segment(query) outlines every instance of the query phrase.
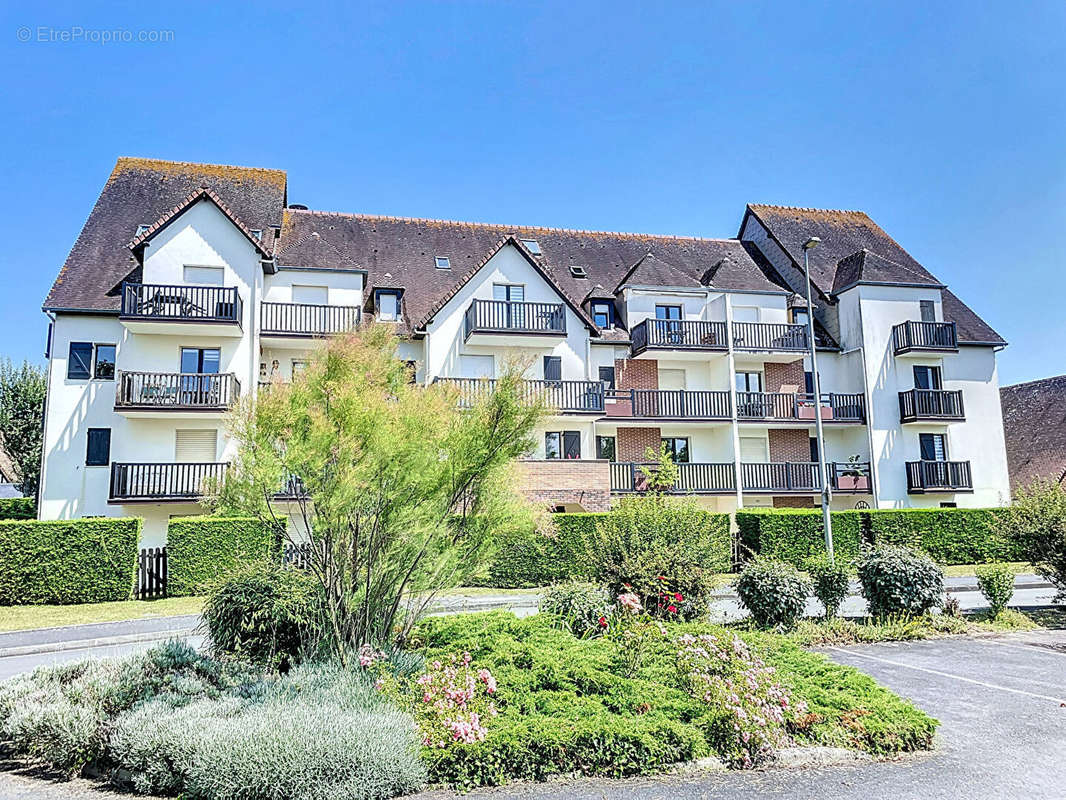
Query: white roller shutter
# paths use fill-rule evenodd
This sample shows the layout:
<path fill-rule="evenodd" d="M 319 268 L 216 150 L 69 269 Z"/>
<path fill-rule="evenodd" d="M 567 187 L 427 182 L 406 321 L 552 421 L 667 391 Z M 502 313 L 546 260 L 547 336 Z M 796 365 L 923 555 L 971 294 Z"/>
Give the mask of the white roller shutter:
<path fill-rule="evenodd" d="M 175 460 L 180 463 L 196 463 L 215 462 L 217 458 L 217 430 L 212 429 L 208 430 L 176 430 Z"/>
<path fill-rule="evenodd" d="M 328 287 L 324 286 L 306 285 L 296 285 L 295 283 L 292 287 L 292 302 L 300 304 L 328 305 Z"/>
<path fill-rule="evenodd" d="M 769 462 L 768 443 L 767 439 L 760 437 L 740 437 L 740 460 L 744 463 L 765 463 Z"/>

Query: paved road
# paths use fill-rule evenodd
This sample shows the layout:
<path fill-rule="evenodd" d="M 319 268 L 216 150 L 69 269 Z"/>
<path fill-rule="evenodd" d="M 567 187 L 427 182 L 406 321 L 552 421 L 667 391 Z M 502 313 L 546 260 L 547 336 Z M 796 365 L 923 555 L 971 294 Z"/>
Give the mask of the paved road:
<path fill-rule="evenodd" d="M 702 778 L 676 777 L 616 781 L 588 780 L 470 792 L 465 800 L 512 800 L 519 797 L 540 800 L 698 800 L 740 800 L 744 798 L 788 798 L 795 800 L 898 798 L 929 800 L 959 800 L 963 798 L 1019 798 L 1023 800 L 1062 800 L 1066 792 L 1066 632 L 1054 631 L 985 638 L 937 640 L 840 648 L 825 651 L 834 660 L 856 666 L 941 720 L 937 751 L 897 761 L 812 769 L 716 774 Z M 411 800 L 444 800 L 458 796 L 439 791 L 414 795 Z"/>

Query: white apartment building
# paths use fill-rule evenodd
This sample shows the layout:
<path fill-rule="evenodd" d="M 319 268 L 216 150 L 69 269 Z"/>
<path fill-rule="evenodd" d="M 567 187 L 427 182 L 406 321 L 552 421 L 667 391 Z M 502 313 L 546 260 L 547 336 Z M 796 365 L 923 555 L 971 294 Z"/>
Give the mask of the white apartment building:
<path fill-rule="evenodd" d="M 530 390 L 547 393 L 555 408 L 525 466 L 527 496 L 556 510 L 605 510 L 613 499 L 642 489 L 648 449 L 665 444 L 681 467 L 675 489 L 721 511 L 753 506 L 813 506 L 827 479 L 834 509 L 1004 505 L 1010 496 L 996 365 L 1003 339 L 862 212 L 748 205 L 736 238 L 713 239 L 497 225 L 313 211 L 288 203 L 284 171 L 122 158 L 118 161 L 43 306 L 50 319 L 48 393 L 40 507 L 41 519 L 133 515 L 145 517 L 144 547 L 163 544 L 169 517 L 196 513 L 205 478 L 221 476 L 235 455 L 223 422 L 230 405 L 272 380 L 290 380 L 326 336 L 359 324 L 394 325 L 418 381 L 454 380 L 465 394 L 491 390 L 491 380 L 511 358 L 530 363 Z M 808 351 L 801 245 L 812 235 L 822 240 L 810 253 L 821 398 L 815 401 Z M 827 471 L 822 475 L 814 436 L 816 412 L 823 416 Z"/>

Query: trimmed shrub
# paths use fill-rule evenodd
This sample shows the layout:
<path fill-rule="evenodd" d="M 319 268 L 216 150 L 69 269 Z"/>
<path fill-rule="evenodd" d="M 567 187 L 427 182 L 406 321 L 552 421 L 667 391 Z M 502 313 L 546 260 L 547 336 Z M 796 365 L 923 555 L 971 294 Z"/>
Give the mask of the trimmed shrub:
<path fill-rule="evenodd" d="M 35 519 L 37 511 L 35 499 L 31 497 L 24 497 L 22 498 L 12 498 L 0 499 L 0 520 L 26 520 Z"/>
<path fill-rule="evenodd" d="M 132 595 L 142 520 L 138 518 L 93 518 L 65 521 L 0 521 L 0 605 L 35 604 L 69 604 L 128 600 Z"/>
<path fill-rule="evenodd" d="M 825 553 L 825 541 L 821 511 L 813 509 L 754 509 L 735 512 L 742 553 L 762 555 L 789 563 L 798 568 L 803 568 L 812 557 Z M 860 554 L 863 523 L 860 511 L 831 511 L 831 518 L 835 558 L 852 561 Z"/>
<path fill-rule="evenodd" d="M 1021 549 L 1004 533 L 1003 522 L 1010 512 L 1008 508 L 974 509 L 891 509 L 866 511 L 874 544 L 889 544 L 924 550 L 939 564 L 969 564 L 997 560 L 1021 560 Z"/>
<path fill-rule="evenodd" d="M 254 664 L 286 671 L 316 645 L 321 614 L 319 583 L 311 576 L 301 570 L 269 564 L 253 564 L 243 566 L 237 574 L 214 589 L 204 605 L 203 615 L 215 653 L 246 660 Z"/>
<path fill-rule="evenodd" d="M 712 587 L 712 574 L 728 570 L 729 563 L 728 530 L 718 524 L 720 520 L 699 507 L 694 500 L 648 495 L 641 497 L 627 497 L 609 514 L 598 520 L 589 548 L 590 565 L 595 579 L 606 586 L 613 596 L 631 591 L 639 597 L 644 607 L 653 613 L 662 607 L 661 596 L 664 587 L 689 599 L 677 609 L 686 618 L 692 618 L 706 611 L 706 599 Z"/>
<path fill-rule="evenodd" d="M 281 534 L 271 526 L 251 518 L 198 516 L 170 520 L 167 538 L 168 576 L 168 595 L 175 596 L 204 594 L 247 563 L 267 560 L 276 553 Z"/>
<path fill-rule="evenodd" d="M 975 571 L 978 587 L 990 606 L 990 617 L 995 620 L 1006 608 L 1013 595 L 1015 578 L 1013 571 L 1004 564 L 990 564 L 977 567 Z"/>
<path fill-rule="evenodd" d="M 608 515 L 601 513 L 552 514 L 555 532 L 543 533 L 534 529 L 511 535 L 501 542 L 493 562 L 490 566 L 487 585 L 500 588 L 520 588 L 542 586 L 560 581 L 575 580 L 589 577 L 588 542 L 599 519 Z"/>
<path fill-rule="evenodd" d="M 840 606 L 848 596 L 850 571 L 847 564 L 838 559 L 832 565 L 825 554 L 811 559 L 807 566 L 807 571 L 810 576 L 813 587 L 813 592 L 825 608 L 827 620 L 835 616 Z"/>
<path fill-rule="evenodd" d="M 865 555 L 858 563 L 858 576 L 872 616 L 879 617 L 895 614 L 923 614 L 940 602 L 944 591 L 943 572 L 928 555 L 903 547 L 883 544 Z"/>
<path fill-rule="evenodd" d="M 614 612 L 613 602 L 605 588 L 591 583 L 569 582 L 548 587 L 545 591 L 539 607 L 540 612 L 555 617 L 557 624 L 580 639 L 600 633 L 604 627 L 600 622 L 601 618 L 610 617 Z"/>
<path fill-rule="evenodd" d="M 743 606 L 748 610 L 756 624 L 764 628 L 779 627 L 790 629 L 803 616 L 807 597 L 812 589 L 795 567 L 788 563 L 761 556 L 747 563 L 736 583 L 738 596 Z"/>

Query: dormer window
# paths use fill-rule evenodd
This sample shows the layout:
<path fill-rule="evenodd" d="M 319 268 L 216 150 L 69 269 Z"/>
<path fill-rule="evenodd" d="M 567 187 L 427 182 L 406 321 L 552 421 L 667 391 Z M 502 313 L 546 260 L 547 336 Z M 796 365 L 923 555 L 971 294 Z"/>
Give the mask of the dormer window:
<path fill-rule="evenodd" d="M 377 317 L 379 321 L 398 321 L 400 317 L 400 292 L 397 290 L 377 290 L 375 293 L 375 303 L 377 311 Z"/>
<path fill-rule="evenodd" d="M 143 235 L 149 230 L 151 226 L 147 224 L 141 224 L 137 226 L 134 238 L 138 238 Z"/>
<path fill-rule="evenodd" d="M 521 243 L 534 255 L 543 255 L 538 241 L 534 239 L 520 239 Z"/>
<path fill-rule="evenodd" d="M 588 276 L 587 272 L 584 266 L 580 265 L 576 265 L 572 264 L 570 268 L 571 275 L 575 278 L 586 279 Z"/>
<path fill-rule="evenodd" d="M 250 235 L 258 241 L 262 241 L 262 229 L 250 229 Z"/>
<path fill-rule="evenodd" d="M 613 328 L 613 304 L 607 301 L 592 301 L 591 306 L 593 320 L 597 327 L 603 330 Z"/>
<path fill-rule="evenodd" d="M 436 269 L 441 269 L 443 270 L 450 269 L 450 258 L 447 256 L 435 256 L 435 265 Z"/>

